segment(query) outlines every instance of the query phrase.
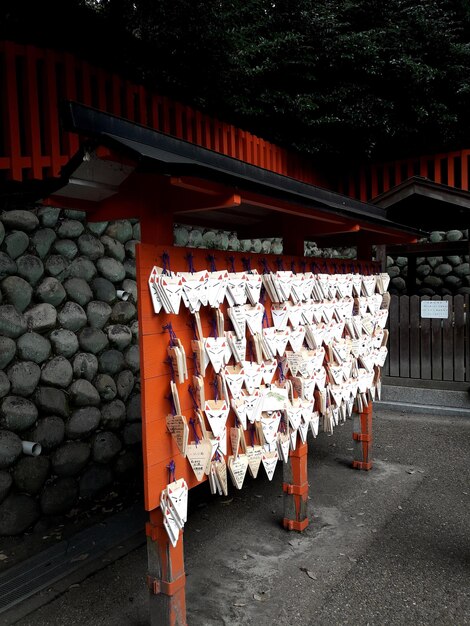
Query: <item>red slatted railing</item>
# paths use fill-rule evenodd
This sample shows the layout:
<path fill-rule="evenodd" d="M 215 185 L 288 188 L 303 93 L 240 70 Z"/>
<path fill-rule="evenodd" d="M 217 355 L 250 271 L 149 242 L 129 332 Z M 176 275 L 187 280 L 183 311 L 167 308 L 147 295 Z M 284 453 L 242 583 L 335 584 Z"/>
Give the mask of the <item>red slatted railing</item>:
<path fill-rule="evenodd" d="M 434 182 L 444 184 L 459 189 L 469 191 L 470 150 L 465 149 L 458 151 L 406 159 L 363 167 L 348 176 L 338 184 L 338 191 L 352 197 L 367 202 L 396 186 L 413 176 L 421 176 Z"/>
<path fill-rule="evenodd" d="M 127 119 L 261 167 L 310 183 L 326 186 L 324 180 L 306 159 L 231 125 L 226 124 L 199 111 L 149 91 L 142 86 L 122 79 L 119 75 L 106 72 L 79 59 L 70 54 L 21 45 L 11 42 L 0 42 L 0 110 L 2 122 L 0 129 L 0 180 L 22 181 L 26 179 L 39 179 L 58 175 L 61 167 L 77 152 L 79 137 L 63 130 L 60 125 L 58 104 L 63 100 L 74 100 Z"/>

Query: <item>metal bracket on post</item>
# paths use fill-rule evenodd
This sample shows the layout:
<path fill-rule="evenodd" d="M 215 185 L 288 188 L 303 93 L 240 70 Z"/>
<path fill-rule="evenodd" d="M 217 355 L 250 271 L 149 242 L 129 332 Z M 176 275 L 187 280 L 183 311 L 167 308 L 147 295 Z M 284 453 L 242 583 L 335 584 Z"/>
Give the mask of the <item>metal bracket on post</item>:
<path fill-rule="evenodd" d="M 353 419 L 353 430 L 354 458 L 352 462 L 353 469 L 368 470 L 372 469 L 372 421 L 373 413 L 372 402 L 360 413 L 355 415 Z"/>
<path fill-rule="evenodd" d="M 289 459 L 288 463 L 283 464 L 284 472 L 283 492 L 284 496 L 284 510 L 283 527 L 288 530 L 303 531 L 309 525 L 308 512 L 308 495 L 309 489 L 307 469 L 307 455 L 308 447 L 306 443 L 300 445 L 297 449 L 289 453 Z"/>

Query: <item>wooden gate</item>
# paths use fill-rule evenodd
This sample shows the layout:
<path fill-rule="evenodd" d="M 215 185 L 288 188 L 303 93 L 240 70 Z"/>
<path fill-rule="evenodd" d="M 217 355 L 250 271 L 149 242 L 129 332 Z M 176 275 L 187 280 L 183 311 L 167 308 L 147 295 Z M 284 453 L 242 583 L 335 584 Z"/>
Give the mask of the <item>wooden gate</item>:
<path fill-rule="evenodd" d="M 470 380 L 469 307 L 469 295 L 435 297 L 421 296 L 399 296 L 393 295 L 391 299 L 389 319 L 389 355 L 383 370 L 384 376 L 425 380 L 465 382 Z M 429 319 L 421 318 L 421 301 L 430 299 L 449 301 L 449 317 L 445 319 Z"/>

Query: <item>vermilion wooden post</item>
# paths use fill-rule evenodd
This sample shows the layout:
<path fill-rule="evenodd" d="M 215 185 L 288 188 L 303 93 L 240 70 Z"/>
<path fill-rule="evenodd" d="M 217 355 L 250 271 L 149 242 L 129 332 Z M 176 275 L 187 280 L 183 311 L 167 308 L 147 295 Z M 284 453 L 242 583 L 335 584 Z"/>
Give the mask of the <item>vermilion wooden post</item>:
<path fill-rule="evenodd" d="M 283 476 L 284 510 L 283 525 L 285 529 L 290 530 L 303 531 L 309 525 L 308 512 L 308 493 L 309 489 L 308 478 L 307 457 L 308 449 L 307 442 L 298 446 L 296 450 L 290 451 L 288 463 L 283 463 Z"/>
<path fill-rule="evenodd" d="M 352 465 L 354 469 L 370 470 L 372 467 L 372 426 L 373 408 L 371 402 L 368 406 L 364 408 L 362 412 L 354 415 L 353 420 L 353 429 L 354 457 Z"/>
<path fill-rule="evenodd" d="M 146 527 L 147 540 L 148 562 L 147 584 L 149 589 L 150 619 L 151 626 L 186 626 L 185 581 L 183 541 L 181 536 L 175 547 L 171 544 L 163 524 L 163 516 L 159 508 L 150 512 L 150 520 Z"/>

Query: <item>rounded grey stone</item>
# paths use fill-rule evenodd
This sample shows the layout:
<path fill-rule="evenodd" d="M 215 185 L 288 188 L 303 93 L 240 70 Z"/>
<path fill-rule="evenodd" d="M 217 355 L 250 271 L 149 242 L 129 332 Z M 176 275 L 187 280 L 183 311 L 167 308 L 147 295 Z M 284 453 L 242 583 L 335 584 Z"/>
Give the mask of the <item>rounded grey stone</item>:
<path fill-rule="evenodd" d="M 5 229 L 2 222 L 0 220 L 0 245 L 2 244 L 5 236 Z"/>
<path fill-rule="evenodd" d="M 13 481 L 12 477 L 10 473 L 6 471 L 0 471 L 0 502 L 2 502 L 8 494 L 12 485 Z"/>
<path fill-rule="evenodd" d="M 24 253 L 27 249 L 29 245 L 30 241 L 29 237 L 25 232 L 21 231 L 13 231 L 6 236 L 3 242 L 2 246 L 2 250 L 12 259 L 16 259 Z"/>
<path fill-rule="evenodd" d="M 91 451 L 88 443 L 71 441 L 64 444 L 55 451 L 51 460 L 54 473 L 60 476 L 74 476 L 80 472 L 86 465 L 90 457 Z"/>
<path fill-rule="evenodd" d="M 408 261 L 407 257 L 402 257 L 400 256 L 396 258 L 395 264 L 399 267 L 403 267 L 407 265 Z"/>
<path fill-rule="evenodd" d="M 444 281 L 447 287 L 450 289 L 454 290 L 462 286 L 462 280 L 456 276 L 452 275 L 449 275 L 445 277 Z"/>
<path fill-rule="evenodd" d="M 7 230 L 21 230 L 29 233 L 39 226 L 39 221 L 35 214 L 30 211 L 24 210 L 11 210 L 3 213 L 0 219 Z"/>
<path fill-rule="evenodd" d="M 391 278 L 392 278 L 396 277 L 400 275 L 400 268 L 395 265 L 393 265 L 387 268 L 387 272 Z"/>
<path fill-rule="evenodd" d="M 40 258 L 36 256 L 28 254 L 24 254 L 17 259 L 17 274 L 26 280 L 31 284 L 34 285 L 41 279 L 44 274 L 44 266 Z"/>
<path fill-rule="evenodd" d="M 64 212 L 65 217 L 66 217 L 73 220 L 85 221 L 87 216 L 87 214 L 85 211 L 69 209 L 66 209 Z"/>
<path fill-rule="evenodd" d="M 45 258 L 57 236 L 53 229 L 49 228 L 45 228 L 39 230 L 35 232 L 31 239 L 37 254 L 41 259 Z"/>
<path fill-rule="evenodd" d="M 112 282 L 104 278 L 100 277 L 96 277 L 91 281 L 91 286 L 93 293 L 95 299 L 101 301 L 111 304 L 116 301 L 117 296 L 116 293 L 116 289 Z"/>
<path fill-rule="evenodd" d="M 75 410 L 65 424 L 65 433 L 67 438 L 72 439 L 78 439 L 87 437 L 99 426 L 101 418 L 101 414 L 98 408 L 90 406 L 86 406 Z"/>
<path fill-rule="evenodd" d="M 108 222 L 89 222 L 87 225 L 88 229 L 95 235 L 97 236 L 101 236 L 105 231 L 108 225 Z"/>
<path fill-rule="evenodd" d="M 0 430 L 0 468 L 3 469 L 10 467 L 22 453 L 22 446 L 21 439 L 14 433 L 7 430 Z"/>
<path fill-rule="evenodd" d="M 100 402 L 100 396 L 97 390 L 90 382 L 85 379 L 80 379 L 73 382 L 69 389 L 69 394 L 71 402 L 76 406 L 82 407 L 85 406 L 99 406 Z"/>
<path fill-rule="evenodd" d="M 63 390 L 52 387 L 38 387 L 34 394 L 34 398 L 36 405 L 42 413 L 58 415 L 62 417 L 67 417 L 69 413 L 68 401 L 65 393 Z"/>
<path fill-rule="evenodd" d="M 16 353 L 16 345 L 12 338 L 0 335 L 0 369 L 4 369 L 11 361 L 14 357 Z M 18 345 L 20 341 L 19 339 Z"/>
<path fill-rule="evenodd" d="M 89 282 L 96 276 L 97 272 L 96 268 L 93 262 L 89 259 L 83 256 L 80 256 L 73 260 L 70 265 L 68 272 L 70 277 L 81 278 Z"/>
<path fill-rule="evenodd" d="M 130 327 L 133 337 L 135 341 L 138 341 L 139 337 L 139 327 L 138 320 L 136 320 L 131 323 Z"/>
<path fill-rule="evenodd" d="M 78 485 L 75 479 L 71 477 L 60 477 L 45 486 L 40 498 L 40 506 L 43 514 L 53 516 L 64 514 L 72 508 L 78 499 Z"/>
<path fill-rule="evenodd" d="M 57 307 L 66 299 L 66 292 L 60 281 L 53 277 L 46 277 L 36 289 L 36 297 L 39 301 L 51 304 L 55 307 Z"/>
<path fill-rule="evenodd" d="M 137 344 L 131 346 L 126 350 L 124 355 L 125 361 L 129 367 L 134 373 L 139 371 L 140 365 L 139 347 Z"/>
<path fill-rule="evenodd" d="M 66 280 L 64 284 L 64 287 L 69 298 L 82 306 L 84 306 L 92 299 L 93 295 L 90 287 L 84 279 L 80 278 L 73 277 Z"/>
<path fill-rule="evenodd" d="M 428 276 L 423 280 L 423 284 L 430 288 L 435 290 L 443 285 L 443 280 L 440 278 L 436 276 Z"/>
<path fill-rule="evenodd" d="M 13 536 L 21 534 L 36 522 L 39 516 L 39 510 L 36 501 L 33 497 L 23 494 L 17 494 L 13 493 L 8 496 L 0 506 L 0 535 L 9 536 Z"/>
<path fill-rule="evenodd" d="M 125 248 L 123 244 L 117 240 L 110 237 L 106 235 L 101 237 L 100 241 L 104 249 L 106 256 L 117 260 L 121 262 L 125 259 L 126 255 Z"/>
<path fill-rule="evenodd" d="M 32 426 L 35 422 L 38 416 L 38 411 L 34 403 L 23 397 L 10 395 L 2 399 L 0 406 L 0 427 L 16 432 L 21 432 Z"/>
<path fill-rule="evenodd" d="M 38 215 L 42 225 L 46 227 L 54 227 L 58 220 L 60 213 L 60 209 L 53 207 L 41 207 L 38 212 Z"/>
<path fill-rule="evenodd" d="M 108 463 L 122 450 L 122 444 L 119 438 L 114 433 L 107 431 L 95 434 L 92 439 L 92 457 L 94 461 L 101 464 L 104 463 Z"/>
<path fill-rule="evenodd" d="M 79 332 L 79 345 L 82 350 L 93 354 L 97 354 L 106 348 L 108 344 L 108 340 L 107 337 L 103 331 L 97 328 L 85 327 Z"/>
<path fill-rule="evenodd" d="M 113 483 L 113 474 L 112 469 L 106 465 L 93 464 L 87 467 L 80 479 L 79 486 L 80 497 L 86 499 L 91 499 L 98 495 Z"/>
<path fill-rule="evenodd" d="M 461 231 L 457 230 L 451 230 L 446 233 L 446 239 L 449 241 L 458 241 L 463 238 L 463 234 Z"/>
<path fill-rule="evenodd" d="M 430 242 L 435 243 L 437 243 L 443 241 L 445 233 L 441 231 L 432 231 L 429 237 Z"/>
<path fill-rule="evenodd" d="M 135 259 L 136 255 L 136 245 L 140 242 L 137 240 L 128 240 L 130 241 L 126 242 L 125 247 L 126 254 L 129 258 Z"/>
<path fill-rule="evenodd" d="M 391 280 L 391 283 L 397 290 L 402 291 L 406 289 L 406 284 L 404 279 L 400 277 L 396 277 Z"/>
<path fill-rule="evenodd" d="M 449 263 L 453 266 L 459 265 L 462 261 L 462 257 L 455 255 L 451 255 L 453 256 L 447 256 L 446 259 Z"/>
<path fill-rule="evenodd" d="M 72 219 L 64 219 L 58 228 L 57 231 L 58 236 L 64 239 L 72 238 L 77 238 L 83 233 L 84 229 L 84 225 L 80 221 Z"/>
<path fill-rule="evenodd" d="M 86 310 L 88 322 L 90 326 L 100 329 L 104 327 L 108 320 L 112 312 L 111 306 L 105 302 L 97 301 L 91 301 L 88 305 Z"/>
<path fill-rule="evenodd" d="M 78 242 L 78 247 L 81 254 L 86 257 L 92 261 L 95 261 L 105 255 L 105 249 L 101 241 L 90 233 L 84 233 L 79 237 Z"/>
<path fill-rule="evenodd" d="M 0 398 L 4 397 L 9 393 L 10 389 L 10 381 L 6 373 L 0 370 Z"/>
<path fill-rule="evenodd" d="M 114 469 L 115 475 L 122 481 L 135 480 L 138 476 L 141 482 L 142 478 L 138 472 L 138 459 L 136 454 L 131 450 L 126 450 L 116 458 L 114 464 Z"/>
<path fill-rule="evenodd" d="M 117 260 L 110 257 L 101 257 L 96 263 L 98 271 L 103 277 L 109 280 L 114 283 L 122 281 L 126 276 L 126 272 L 122 263 Z"/>
<path fill-rule="evenodd" d="M 126 401 L 130 395 L 134 387 L 135 382 L 135 378 L 133 374 L 130 370 L 125 370 L 120 372 L 117 378 L 117 392 L 119 397 L 124 401 Z"/>
<path fill-rule="evenodd" d="M 28 310 L 24 315 L 29 329 L 36 332 L 40 333 L 48 331 L 55 327 L 57 319 L 57 312 L 54 306 L 48 303 L 41 303 Z"/>
<path fill-rule="evenodd" d="M 21 458 L 15 466 L 13 473 L 13 478 L 15 485 L 19 491 L 31 494 L 37 494 L 43 486 L 47 478 L 49 470 L 50 462 L 46 456 L 38 456 L 36 457 L 26 456 Z"/>
<path fill-rule="evenodd" d="M 136 301 L 137 303 L 137 284 L 135 280 L 126 278 L 123 282 L 122 285 L 122 289 L 127 292 L 130 293 L 135 303 Z"/>
<path fill-rule="evenodd" d="M 416 271 L 417 275 L 420 279 L 424 279 L 424 278 L 432 273 L 432 268 L 428 265 L 423 265 L 425 264 L 418 266 Z"/>
<path fill-rule="evenodd" d="M 122 432 L 123 441 L 126 446 L 140 445 L 142 441 L 142 426 L 140 422 L 135 422 L 131 423 L 127 423 L 124 428 Z"/>
<path fill-rule="evenodd" d="M 387 268 L 394 265 L 394 261 L 392 257 L 388 256 L 387 257 L 386 262 L 386 266 Z M 388 269 L 387 270 L 388 272 Z"/>
<path fill-rule="evenodd" d="M 98 359 L 94 354 L 90 353 L 85 353 L 81 352 L 74 357 L 73 364 L 73 372 L 75 378 L 83 378 L 89 381 L 93 380 L 93 379 L 98 371 Z"/>
<path fill-rule="evenodd" d="M 470 294 L 470 287 L 460 287 L 457 292 L 459 294 L 466 295 Z"/>
<path fill-rule="evenodd" d="M 110 375 L 106 374 L 99 374 L 94 381 L 94 385 L 98 392 L 102 400 L 107 401 L 113 400 L 117 394 L 117 389 L 116 384 L 114 380 Z"/>
<path fill-rule="evenodd" d="M 470 272 L 470 267 L 469 263 L 463 263 L 453 268 L 454 274 L 461 278 L 468 275 Z"/>
<path fill-rule="evenodd" d="M 124 349 L 130 345 L 132 341 L 132 334 L 130 330 L 127 326 L 120 324 L 117 324 L 108 326 L 107 331 L 108 338 L 112 346 L 120 350 Z"/>
<path fill-rule="evenodd" d="M 61 417 L 52 415 L 53 416 L 47 416 L 38 420 L 36 425 L 29 435 L 31 441 L 35 441 L 41 444 L 44 452 L 52 450 L 63 442 L 65 434 L 65 425 L 63 420 Z"/>
<path fill-rule="evenodd" d="M 12 304 L 19 312 L 23 312 L 29 305 L 31 301 L 33 290 L 30 284 L 22 278 L 18 276 L 8 276 L 2 280 L 1 287 L 3 294 L 6 303 Z"/>
<path fill-rule="evenodd" d="M 60 255 L 52 255 L 47 258 L 45 262 L 45 270 L 48 275 L 61 278 L 65 276 L 65 274 L 70 262 L 63 256 L 59 254 Z"/>
<path fill-rule="evenodd" d="M 442 263 L 434 268 L 434 273 L 438 276 L 442 276 L 440 277 L 446 276 L 452 272 L 452 267 L 451 265 L 446 263 Z"/>
<path fill-rule="evenodd" d="M 447 287 L 443 287 L 438 290 L 437 290 L 439 295 L 444 296 L 448 295 L 452 295 L 452 292 Z"/>
<path fill-rule="evenodd" d="M 53 346 L 54 352 L 58 355 L 64 356 L 68 359 L 76 353 L 79 347 L 77 336 L 73 331 L 65 329 L 59 329 L 52 332 L 49 337 Z"/>
<path fill-rule="evenodd" d="M 136 279 L 136 267 L 135 260 L 126 258 L 126 259 L 123 263 L 123 265 L 125 272 L 126 277 L 133 279 Z"/>
<path fill-rule="evenodd" d="M 106 373 L 114 376 L 125 367 L 125 360 L 124 356 L 120 351 L 113 349 L 102 352 L 99 358 L 99 371 L 102 373 Z"/>
<path fill-rule="evenodd" d="M 0 280 L 8 276 L 13 275 L 17 272 L 17 265 L 13 259 L 4 252 L 0 252 Z"/>
<path fill-rule="evenodd" d="M 443 263 L 443 258 L 442 256 L 439 256 L 435 257 L 428 257 L 428 264 L 433 268 L 442 263 Z"/>
<path fill-rule="evenodd" d="M 133 238 L 136 240 L 140 241 L 141 239 L 141 231 L 140 222 L 137 222 L 137 223 L 133 225 Z"/>
<path fill-rule="evenodd" d="M 87 317 L 85 311 L 78 303 L 68 301 L 64 306 L 58 315 L 59 323 L 66 329 L 74 332 L 78 331 L 87 324 Z"/>
<path fill-rule="evenodd" d="M 124 403 L 119 398 L 101 406 L 101 424 L 104 429 L 117 430 L 124 424 L 126 417 L 126 408 Z"/>
<path fill-rule="evenodd" d="M 69 386 L 73 377 L 73 373 L 72 366 L 66 358 L 62 356 L 56 356 L 45 364 L 41 372 L 41 381 L 47 385 L 50 385 L 64 388 Z"/>
<path fill-rule="evenodd" d="M 126 324 L 135 318 L 137 314 L 136 308 L 134 304 L 128 301 L 120 301 L 115 303 L 113 307 L 111 317 L 111 321 L 116 324 Z"/>
<path fill-rule="evenodd" d="M 126 413 L 126 418 L 128 422 L 136 422 L 141 421 L 141 394 L 140 393 L 133 395 L 130 399 L 127 404 Z"/>
<path fill-rule="evenodd" d="M 36 388 L 40 378 L 41 372 L 39 365 L 32 361 L 20 361 L 8 367 L 8 375 L 11 385 L 11 394 L 19 396 L 28 396 L 32 394 Z"/>
<path fill-rule="evenodd" d="M 69 239 L 56 239 L 52 246 L 53 251 L 59 255 L 63 256 L 70 261 L 75 258 L 78 252 L 78 248 L 76 244 L 73 240 Z"/>
<path fill-rule="evenodd" d="M 122 243 L 124 243 L 133 237 L 133 229 L 131 223 L 127 220 L 115 220 L 117 221 L 110 222 L 106 230 L 106 235 L 118 240 Z"/>

